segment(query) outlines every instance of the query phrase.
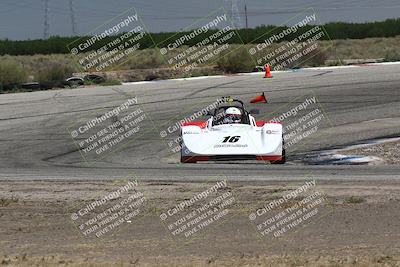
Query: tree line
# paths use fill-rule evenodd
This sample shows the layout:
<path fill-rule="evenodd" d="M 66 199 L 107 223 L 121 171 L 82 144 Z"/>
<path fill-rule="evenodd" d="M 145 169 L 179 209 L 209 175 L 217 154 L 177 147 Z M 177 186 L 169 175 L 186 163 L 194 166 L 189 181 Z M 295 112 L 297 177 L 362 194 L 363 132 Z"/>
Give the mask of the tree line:
<path fill-rule="evenodd" d="M 335 22 L 322 25 L 328 34 L 323 37 L 325 40 L 329 38 L 333 40 L 338 39 L 359 39 L 377 37 L 392 37 L 400 35 L 400 19 L 390 19 L 380 22 L 358 23 L 353 23 Z M 45 40 L 40 39 L 36 40 L 0 40 L 0 55 L 23 55 L 46 54 L 65 54 L 70 53 L 69 44 L 77 42 L 78 38 L 80 43 L 89 40 L 92 36 L 70 37 L 63 37 L 55 36 Z M 287 27 L 278 27 L 271 25 L 264 25 L 251 29 L 239 29 L 237 38 L 230 38 L 227 43 L 247 44 L 248 43 L 258 43 L 275 34 L 283 31 Z M 140 40 L 140 49 L 150 48 L 155 46 L 162 47 L 177 40 L 191 32 L 163 32 L 159 33 L 152 33 L 148 36 Z M 215 33 L 219 30 L 211 30 L 185 42 L 186 45 L 192 46 L 201 42 L 207 37 Z M 105 38 L 91 46 L 89 50 L 98 49 L 118 38 L 120 36 L 111 36 Z M 284 41 L 288 41 L 305 32 L 312 28 L 312 25 L 307 25 L 299 30 L 296 34 L 292 34 L 280 40 Z"/>

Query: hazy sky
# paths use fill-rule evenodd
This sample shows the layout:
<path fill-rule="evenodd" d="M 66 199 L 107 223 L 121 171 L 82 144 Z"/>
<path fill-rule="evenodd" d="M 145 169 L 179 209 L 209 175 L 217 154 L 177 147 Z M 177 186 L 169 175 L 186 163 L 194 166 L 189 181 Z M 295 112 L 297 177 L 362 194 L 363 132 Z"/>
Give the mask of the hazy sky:
<path fill-rule="evenodd" d="M 96 0 L 74 0 L 78 33 L 84 34 L 130 8 L 134 6 L 150 32 L 154 32 L 179 30 L 188 26 L 198 19 L 221 7 L 231 10 L 231 0 Z M 322 23 L 334 21 L 359 22 L 374 21 L 380 21 L 390 18 L 400 18 L 400 0 L 291 0 L 246 0 L 248 15 L 249 28 L 264 24 L 270 24 L 279 25 L 308 7 L 314 7 Z M 34 39 L 43 37 L 44 25 L 44 0 L 0 0 L 0 39 Z M 69 0 L 50 0 L 50 35 L 72 36 L 72 29 L 69 8 Z M 238 8 L 244 26 L 244 6 L 245 0 L 237 0 Z"/>

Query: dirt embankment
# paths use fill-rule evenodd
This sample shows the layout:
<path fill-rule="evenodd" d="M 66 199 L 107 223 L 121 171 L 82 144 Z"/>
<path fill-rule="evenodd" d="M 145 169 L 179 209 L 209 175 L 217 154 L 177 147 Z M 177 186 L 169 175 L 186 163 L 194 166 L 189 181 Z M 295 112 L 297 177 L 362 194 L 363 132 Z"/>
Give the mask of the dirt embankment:
<path fill-rule="evenodd" d="M 247 183 L 228 181 L 221 187 L 215 182 L 204 183 L 188 182 L 138 182 L 136 198 L 146 198 L 136 206 L 140 211 L 136 217 L 127 219 L 103 235 L 96 237 L 94 232 L 84 235 L 89 220 L 105 212 L 105 207 L 95 207 L 74 221 L 73 214 L 121 187 L 125 183 L 120 181 L 2 181 L 0 189 L 0 218 L 2 226 L 0 230 L 0 264 L 16 266 L 107 266 L 111 264 L 122 266 L 331 266 L 400 266 L 400 182 L 377 180 L 367 182 L 318 182 L 313 188 L 314 196 L 323 196 L 323 201 L 316 204 L 317 212 L 313 216 L 304 214 L 302 223 L 280 212 L 286 211 L 299 213 L 310 207 L 305 200 L 312 198 L 300 195 L 277 206 L 274 219 L 279 214 L 279 223 L 289 225 L 284 232 L 273 231 L 269 233 L 260 231 L 262 221 L 267 222 L 261 214 L 268 204 L 307 184 L 303 181 L 295 182 L 257 182 Z M 192 210 L 203 211 L 204 203 L 216 203 L 218 197 L 227 196 L 225 204 L 229 211 L 223 216 L 216 216 L 215 209 L 205 211 L 213 213 L 214 223 L 204 224 L 194 232 L 177 233 L 174 225 L 179 218 L 169 214 L 165 220 L 161 218 L 169 211 L 193 219 Z M 214 186 L 214 193 L 193 203 L 188 213 L 178 204 L 191 199 Z M 124 197 L 110 200 L 112 208 Z M 257 213 L 256 220 L 250 219 L 253 213 Z"/>

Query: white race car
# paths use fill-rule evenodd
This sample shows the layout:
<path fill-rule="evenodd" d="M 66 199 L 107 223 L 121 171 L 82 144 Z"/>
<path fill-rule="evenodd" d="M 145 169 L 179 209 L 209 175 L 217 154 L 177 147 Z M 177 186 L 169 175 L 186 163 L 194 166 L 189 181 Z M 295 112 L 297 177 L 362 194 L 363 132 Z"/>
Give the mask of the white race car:
<path fill-rule="evenodd" d="M 224 103 L 218 106 L 214 111 L 210 113 L 211 117 L 205 122 L 195 122 L 185 123 L 181 125 L 181 163 L 195 163 L 201 161 L 242 160 L 259 160 L 268 161 L 274 164 L 284 164 L 286 160 L 283 137 L 282 124 L 271 122 L 256 121 L 252 114 L 258 114 L 259 110 L 252 110 L 249 112 L 245 109 L 242 101 L 228 97 L 224 99 Z"/>

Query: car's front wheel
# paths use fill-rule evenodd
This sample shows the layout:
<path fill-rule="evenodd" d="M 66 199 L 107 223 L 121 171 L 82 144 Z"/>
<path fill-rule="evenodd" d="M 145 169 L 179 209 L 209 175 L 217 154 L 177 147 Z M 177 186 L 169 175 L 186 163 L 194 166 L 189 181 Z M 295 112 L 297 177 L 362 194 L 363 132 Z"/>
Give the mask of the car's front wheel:
<path fill-rule="evenodd" d="M 281 160 L 273 161 L 272 160 L 271 164 L 285 164 L 286 162 L 286 151 L 284 147 L 284 141 L 282 141 L 282 147 L 283 147 L 282 151 L 282 155 Z"/>
<path fill-rule="evenodd" d="M 180 163 L 197 163 L 192 157 L 188 156 L 184 156 L 184 149 L 186 149 L 185 145 L 184 147 L 182 136 L 180 139 Z"/>

